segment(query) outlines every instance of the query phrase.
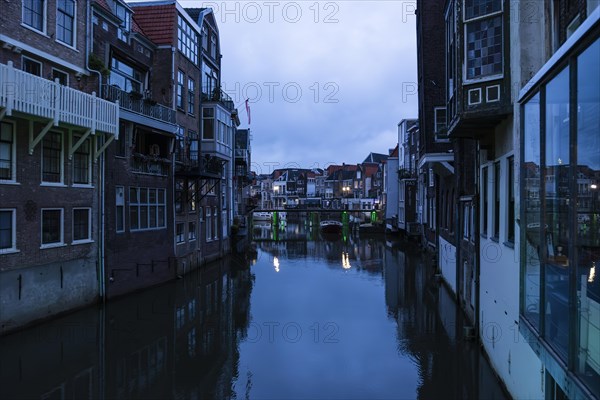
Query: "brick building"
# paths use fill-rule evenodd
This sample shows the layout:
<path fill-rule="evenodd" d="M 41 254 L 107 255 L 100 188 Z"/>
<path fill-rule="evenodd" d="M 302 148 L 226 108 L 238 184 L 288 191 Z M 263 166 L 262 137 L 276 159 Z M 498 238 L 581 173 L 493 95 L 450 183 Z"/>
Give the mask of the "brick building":
<path fill-rule="evenodd" d="M 99 71 L 99 90 L 103 97 L 111 101 L 118 101 L 120 106 L 119 141 L 108 148 L 106 154 L 104 204 L 103 211 L 106 230 L 104 247 L 106 295 L 110 297 L 163 282 L 175 277 L 173 244 L 174 226 L 172 222 L 173 208 L 173 168 L 172 151 L 177 130 L 175 111 L 170 105 L 169 98 L 154 88 L 162 83 L 153 68 L 157 55 L 157 45 L 148 38 L 137 23 L 133 13 L 126 3 L 116 0 L 97 0 L 92 3 L 93 39 L 92 45 L 94 66 Z"/>
<path fill-rule="evenodd" d="M 101 252 L 104 229 L 99 212 L 102 197 L 104 150 L 119 134 L 119 109 L 116 104 L 98 98 L 95 93 L 86 93 L 86 89 L 94 83 L 87 69 L 87 42 L 88 16 L 85 2 L 66 1 L 28 2 L 15 1 L 4 4 L 0 16 L 0 323 L 0 333 L 11 331 L 32 321 L 95 302 L 102 290 L 97 277 L 102 267 Z"/>

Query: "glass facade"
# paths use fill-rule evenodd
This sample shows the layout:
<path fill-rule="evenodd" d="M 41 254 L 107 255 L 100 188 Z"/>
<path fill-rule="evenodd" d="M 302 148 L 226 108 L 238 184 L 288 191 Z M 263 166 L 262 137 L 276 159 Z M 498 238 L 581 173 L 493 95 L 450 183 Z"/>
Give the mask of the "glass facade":
<path fill-rule="evenodd" d="M 600 182 L 600 55 L 600 40 L 596 38 L 581 51 L 572 55 L 560 66 L 536 87 L 523 105 L 523 135 L 521 173 L 522 180 L 521 233 L 522 292 L 521 313 L 534 329 L 541 342 L 562 360 L 559 365 L 566 365 L 595 396 L 600 396 L 600 281 L 596 273 L 596 266 L 600 261 L 600 200 L 598 189 Z"/>

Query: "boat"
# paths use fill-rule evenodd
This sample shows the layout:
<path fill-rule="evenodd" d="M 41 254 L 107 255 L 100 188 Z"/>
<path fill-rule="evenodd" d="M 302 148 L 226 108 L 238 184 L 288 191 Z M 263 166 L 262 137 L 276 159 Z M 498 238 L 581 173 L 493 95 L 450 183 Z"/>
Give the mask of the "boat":
<path fill-rule="evenodd" d="M 254 212 L 253 215 L 253 220 L 256 221 L 271 221 L 272 215 L 270 212 Z"/>
<path fill-rule="evenodd" d="M 341 222 L 332 220 L 326 220 L 321 222 L 320 223 L 320 228 L 323 233 L 340 233 L 342 230 L 343 225 Z"/>

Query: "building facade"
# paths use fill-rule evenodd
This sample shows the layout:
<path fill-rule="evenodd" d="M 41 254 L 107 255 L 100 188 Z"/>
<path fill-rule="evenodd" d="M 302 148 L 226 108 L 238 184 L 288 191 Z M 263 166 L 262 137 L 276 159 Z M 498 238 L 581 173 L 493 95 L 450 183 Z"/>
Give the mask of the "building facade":
<path fill-rule="evenodd" d="M 99 211 L 102 198 L 104 150 L 119 136 L 119 106 L 101 99 L 94 90 L 94 81 L 87 69 L 89 16 L 84 2 L 39 2 L 40 7 L 32 7 L 30 2 L 16 1 L 3 5 L 0 21 L 0 209 L 0 333 L 5 333 L 39 319 L 96 302 L 102 290 L 98 277 L 103 267 L 101 254 L 104 229 Z"/>

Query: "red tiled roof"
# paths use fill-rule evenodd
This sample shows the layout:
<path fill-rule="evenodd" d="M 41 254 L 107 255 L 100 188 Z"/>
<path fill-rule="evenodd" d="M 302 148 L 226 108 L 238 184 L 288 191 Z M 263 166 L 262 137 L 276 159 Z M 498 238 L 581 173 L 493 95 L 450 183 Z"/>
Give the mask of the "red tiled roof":
<path fill-rule="evenodd" d="M 139 25 L 140 31 L 155 43 L 159 45 L 164 44 L 169 44 L 173 43 L 174 37 L 174 30 L 176 26 L 176 9 L 174 4 L 170 5 L 150 6 L 136 6 L 135 3 L 128 3 L 134 10 L 134 21 Z"/>
<path fill-rule="evenodd" d="M 378 165 L 368 164 L 363 164 L 363 167 L 364 175 L 368 177 L 374 174 L 378 171 Z"/>
<path fill-rule="evenodd" d="M 399 145 L 396 145 L 394 149 L 390 152 L 390 157 L 398 157 L 399 155 Z"/>

